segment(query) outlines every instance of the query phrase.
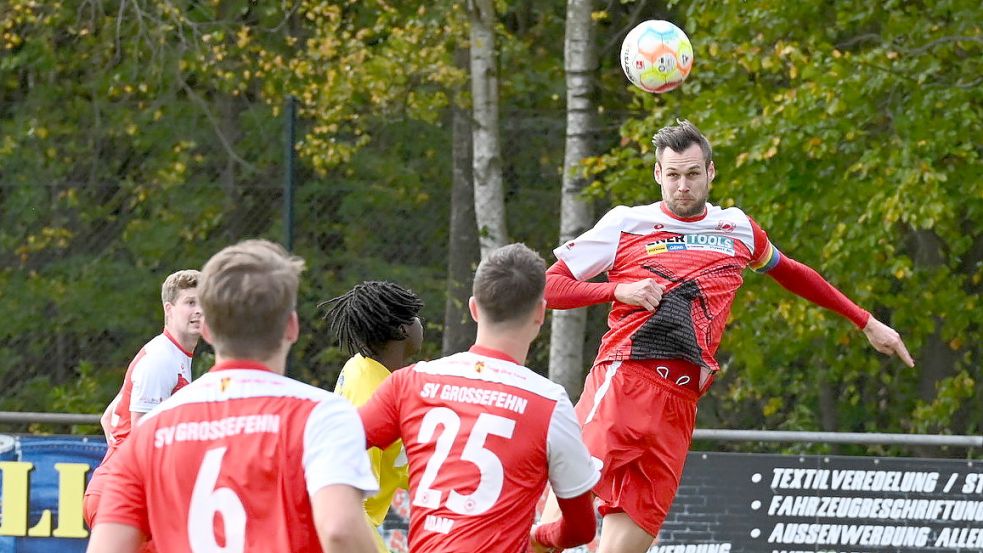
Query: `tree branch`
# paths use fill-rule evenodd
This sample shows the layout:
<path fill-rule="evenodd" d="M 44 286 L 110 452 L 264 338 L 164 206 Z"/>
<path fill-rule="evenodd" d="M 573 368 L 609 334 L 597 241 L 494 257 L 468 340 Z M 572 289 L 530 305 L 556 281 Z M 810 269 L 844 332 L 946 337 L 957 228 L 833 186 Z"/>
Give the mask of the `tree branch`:
<path fill-rule="evenodd" d="M 866 41 L 877 41 L 882 37 L 878 34 L 874 33 L 867 33 L 853 37 L 836 45 L 837 50 L 844 50 L 858 43 Z"/>
<path fill-rule="evenodd" d="M 181 87 L 193 102 L 201 108 L 212 126 L 223 148 L 231 159 L 246 169 L 251 172 L 258 172 L 255 166 L 242 158 L 237 154 L 222 131 L 218 122 L 210 110 L 207 102 L 192 89 L 185 79 L 178 67 L 175 72 L 178 81 Z"/>
<path fill-rule="evenodd" d="M 605 57 L 612 48 L 618 44 L 619 40 L 623 40 L 626 33 L 639 23 L 638 18 L 649 2 L 646 0 L 641 0 L 638 4 L 628 19 L 628 24 L 620 29 L 617 33 L 613 34 L 611 39 L 601 48 L 599 57 Z"/>
<path fill-rule="evenodd" d="M 116 22 L 116 31 L 114 39 L 115 47 L 115 51 L 113 59 L 113 66 L 117 65 L 122 61 L 121 31 L 123 16 L 126 4 L 126 0 L 121 0 Z"/>
<path fill-rule="evenodd" d="M 919 55 L 940 44 L 948 42 L 977 42 L 983 44 L 983 37 L 957 36 L 945 36 L 931 41 L 920 47 L 911 50 L 903 51 L 909 55 Z"/>
<path fill-rule="evenodd" d="M 275 33 L 280 31 L 290 20 L 295 13 L 299 8 L 301 4 L 299 0 L 296 2 L 294 2 L 293 6 L 287 11 L 284 17 L 281 22 L 272 28 L 264 28 L 263 30 L 271 33 Z"/>

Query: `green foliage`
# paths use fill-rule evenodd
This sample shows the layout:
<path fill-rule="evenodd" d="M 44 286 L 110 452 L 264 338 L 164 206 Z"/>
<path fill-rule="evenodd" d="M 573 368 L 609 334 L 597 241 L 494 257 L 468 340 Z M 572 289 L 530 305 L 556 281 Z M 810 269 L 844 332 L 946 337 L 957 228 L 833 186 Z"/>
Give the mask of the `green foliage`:
<path fill-rule="evenodd" d="M 437 354 L 442 329 L 451 171 L 448 105 L 467 105 L 466 72 L 453 65 L 454 49 L 467 46 L 467 18 L 463 3 L 367 0 L 278 2 L 155 0 L 87 2 L 8 0 L 0 14 L 0 330 L 0 409 L 101 411 L 115 392 L 130 357 L 161 327 L 158 284 L 173 269 L 200 266 L 216 249 L 244 237 L 283 238 L 282 191 L 285 98 L 299 99 L 299 165 L 293 227 L 294 249 L 309 262 L 298 305 L 305 332 L 292 353 L 291 374 L 330 388 L 345 357 L 333 344 L 314 305 L 363 280 L 385 278 L 404 283 L 425 298 L 426 358 Z M 900 330 L 919 361 L 914 370 L 874 353 L 851 325 L 751 274 L 737 298 L 720 356 L 725 371 L 701 407 L 702 424 L 735 428 L 976 433 L 983 423 L 979 292 L 983 283 L 983 187 L 979 178 L 983 41 L 979 2 L 945 0 L 929 3 L 723 1 L 711 4 L 670 2 L 643 12 L 680 23 L 696 47 L 696 68 L 683 88 L 664 95 L 647 95 L 627 85 L 616 60 L 621 38 L 639 17 L 639 2 L 615 2 L 597 12 L 600 72 L 598 139 L 607 152 L 583 165 L 595 182 L 587 193 L 600 204 L 654 202 L 652 132 L 680 116 L 692 120 L 712 139 L 718 172 L 711 199 L 721 206 L 740 205 L 760 223 L 783 252 L 812 266 L 876 316 Z M 557 242 L 566 94 L 563 81 L 564 2 L 497 2 L 503 159 L 510 234 L 548 255 Z M 549 336 L 534 343 L 530 364 L 545 369 Z M 604 319 L 594 314 L 588 343 L 596 343 Z M 212 354 L 202 346 L 194 370 L 207 368 Z"/>
<path fill-rule="evenodd" d="M 128 361 L 161 326 L 159 282 L 174 269 L 201 266 L 210 254 L 231 241 L 256 236 L 279 239 L 283 236 L 281 186 L 285 95 L 300 97 L 300 179 L 295 235 L 298 250 L 307 258 L 314 287 L 303 290 L 307 307 L 366 278 L 399 278 L 426 294 L 436 313 L 442 312 L 439 293 L 446 219 L 447 155 L 434 147 L 447 141 L 439 116 L 449 100 L 443 91 L 463 77 L 448 64 L 450 42 L 461 35 L 459 8 L 447 2 L 432 9 L 428 3 L 345 2 L 274 3 L 162 0 L 76 4 L 11 0 L 0 13 L 0 247 L 2 257 L 0 343 L 7 354 L 0 363 L 0 378 L 5 390 L 0 409 L 70 409 L 98 413 L 114 395 Z M 323 332 L 307 338 L 294 364 L 297 374 L 314 377 L 317 356 L 331 344 Z M 406 246 L 409 227 L 428 249 L 424 254 Z M 321 332 L 312 306 L 302 314 Z M 210 360 L 205 354 L 196 360 L 196 373 Z"/>
<path fill-rule="evenodd" d="M 425 299 L 428 339 L 422 357 L 437 355 L 442 330 L 451 162 L 447 109 L 467 75 L 451 63 L 455 47 L 467 45 L 466 13 L 459 2 L 305 1 L 296 3 L 164 0 L 74 3 L 9 0 L 0 14 L 0 295 L 1 383 L 5 390 L 0 409 L 49 411 L 63 408 L 98 414 L 115 393 L 130 358 L 160 329 L 159 282 L 174 269 L 199 266 L 220 247 L 247 236 L 282 239 L 283 107 L 288 94 L 298 98 L 299 165 L 292 231 L 295 249 L 309 263 L 298 308 L 306 331 L 292 354 L 291 374 L 329 388 L 345 358 L 334 346 L 314 305 L 363 280 L 385 278 L 405 283 Z M 516 124 L 503 123 L 503 133 L 511 142 L 509 187 L 517 236 L 548 250 L 555 240 L 554 194 L 562 152 L 562 116 L 556 97 L 562 71 L 555 62 L 563 47 L 547 36 L 562 32 L 562 4 L 540 17 L 526 5 L 518 15 L 503 5 L 503 39 L 518 86 L 503 85 L 503 112 L 515 114 Z M 201 344 L 194 368 L 197 375 L 211 362 L 210 349 Z M 529 43 L 549 44 L 549 53 L 533 58 L 522 55 Z M 553 80 L 551 96 L 538 93 L 539 79 Z M 533 113 L 546 102 L 554 110 L 545 117 Z M 542 135 L 537 124 L 559 131 Z"/>
<path fill-rule="evenodd" d="M 646 108 L 646 116 L 628 119 L 621 126 L 622 145 L 588 165 L 600 177 L 592 192 L 627 203 L 656 201 L 658 192 L 650 177 L 654 156 L 648 141 L 653 131 L 681 116 L 692 120 L 712 140 L 718 175 L 710 199 L 723 206 L 739 205 L 756 219 L 783 252 L 814 267 L 868 310 L 900 331 L 919 362 L 914 370 L 875 354 L 862 335 L 836 315 L 817 308 L 752 275 L 736 300 L 722 348 L 727 368 L 711 395 L 721 426 L 818 430 L 974 433 L 979 430 L 980 352 L 981 310 L 977 308 L 980 287 L 983 189 L 979 176 L 981 149 L 975 135 L 983 120 L 983 33 L 979 3 L 952 0 L 929 4 L 842 2 L 833 3 L 721 2 L 713 6 L 676 4 L 675 18 L 683 24 L 697 49 L 695 69 L 682 90 L 656 97 L 635 92 L 632 101 Z M 823 407 L 822 393 L 832 400 Z"/>

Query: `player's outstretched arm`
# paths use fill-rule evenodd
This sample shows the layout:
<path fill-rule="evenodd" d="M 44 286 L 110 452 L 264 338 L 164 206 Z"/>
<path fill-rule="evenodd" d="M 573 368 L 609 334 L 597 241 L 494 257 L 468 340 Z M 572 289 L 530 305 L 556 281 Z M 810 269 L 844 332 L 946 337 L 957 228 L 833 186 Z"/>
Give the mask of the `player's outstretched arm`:
<path fill-rule="evenodd" d="M 311 499 L 312 512 L 317 532 L 324 553 L 376 553 L 376 546 L 364 513 L 363 506 L 364 492 L 351 486 L 338 484 L 325 486 L 316 492 Z"/>
<path fill-rule="evenodd" d="M 914 366 L 914 362 L 898 333 L 893 329 L 882 323 L 855 304 L 841 292 L 824 279 L 813 269 L 786 256 L 782 256 L 776 266 L 766 273 L 786 289 L 818 305 L 839 313 L 861 328 L 873 347 L 878 351 L 890 355 L 896 355 L 909 367 Z"/>
<path fill-rule="evenodd" d="M 138 528 L 125 524 L 108 522 L 97 524 L 93 529 L 87 547 L 87 553 L 136 553 L 144 540 L 144 536 Z"/>
<path fill-rule="evenodd" d="M 872 316 L 869 319 L 863 330 L 863 331 L 870 343 L 877 351 L 889 355 L 897 355 L 908 367 L 914 367 L 914 361 L 897 331 L 881 322 Z"/>

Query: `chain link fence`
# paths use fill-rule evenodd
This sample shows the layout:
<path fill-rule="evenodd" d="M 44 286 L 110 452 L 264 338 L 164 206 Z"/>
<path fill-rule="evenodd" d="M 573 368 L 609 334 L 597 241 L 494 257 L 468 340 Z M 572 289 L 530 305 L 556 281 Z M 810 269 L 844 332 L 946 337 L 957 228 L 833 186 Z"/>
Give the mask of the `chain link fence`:
<path fill-rule="evenodd" d="M 417 128 L 413 122 L 392 122 L 385 133 L 331 174 L 317 174 L 301 159 L 297 163 L 292 194 L 288 194 L 283 163 L 247 169 L 216 162 L 219 143 L 191 146 L 189 160 L 201 151 L 206 158 L 174 178 L 136 182 L 124 174 L 118 182 L 94 182 L 83 178 L 39 183 L 22 174 L 0 170 L 0 362 L 0 411 L 99 413 L 116 393 L 128 364 L 140 347 L 163 327 L 163 314 L 158 293 L 163 279 L 174 270 L 199 267 L 217 250 L 240 239 L 259 237 L 292 244 L 293 251 L 307 261 L 298 306 L 304 334 L 291 353 L 290 374 L 315 385 L 331 388 L 347 356 L 336 347 L 316 306 L 364 280 L 392 280 L 409 287 L 425 300 L 426 340 L 421 359 L 440 355 L 446 301 L 452 164 L 450 125 Z M 502 118 L 503 171 L 512 239 L 524 241 L 548 258 L 556 241 L 562 160 L 563 112 L 548 113 L 511 113 Z M 283 117 L 267 121 L 263 133 L 271 138 L 265 148 L 286 151 Z M 530 357 L 545 372 L 548 343 L 547 324 Z M 198 375 L 212 364 L 212 350 L 202 341 L 196 352 L 194 371 Z M 473 267 L 478 261 L 477 243 L 469 255 Z M 9 430 L 46 430 L 44 425 Z M 292 210 L 284 203 L 292 195 Z"/>

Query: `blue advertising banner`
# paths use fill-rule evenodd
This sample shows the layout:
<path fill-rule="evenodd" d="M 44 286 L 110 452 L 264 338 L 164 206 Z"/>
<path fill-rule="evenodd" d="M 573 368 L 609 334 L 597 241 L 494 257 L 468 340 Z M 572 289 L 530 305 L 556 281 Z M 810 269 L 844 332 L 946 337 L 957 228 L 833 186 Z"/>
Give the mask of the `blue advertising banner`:
<path fill-rule="evenodd" d="M 966 553 L 983 551 L 983 465 L 966 460 L 780 455 L 690 452 L 678 496 L 650 553 Z M 106 446 L 102 437 L 45 436 L 0 436 L 0 553 L 83 553 L 89 533 L 82 520 L 82 500 L 87 480 L 104 455 Z M 398 493 L 381 531 L 388 546 L 394 553 L 406 553 L 410 497 L 406 492 Z M 596 551 L 596 542 L 574 550 L 583 553 Z"/>
<path fill-rule="evenodd" d="M 82 499 L 88 475 L 101 461 L 106 451 L 106 441 L 100 437 L 8 436 L 0 435 L 0 547 L 0 553 L 82 553 L 85 549 L 88 533 L 82 518 Z"/>

